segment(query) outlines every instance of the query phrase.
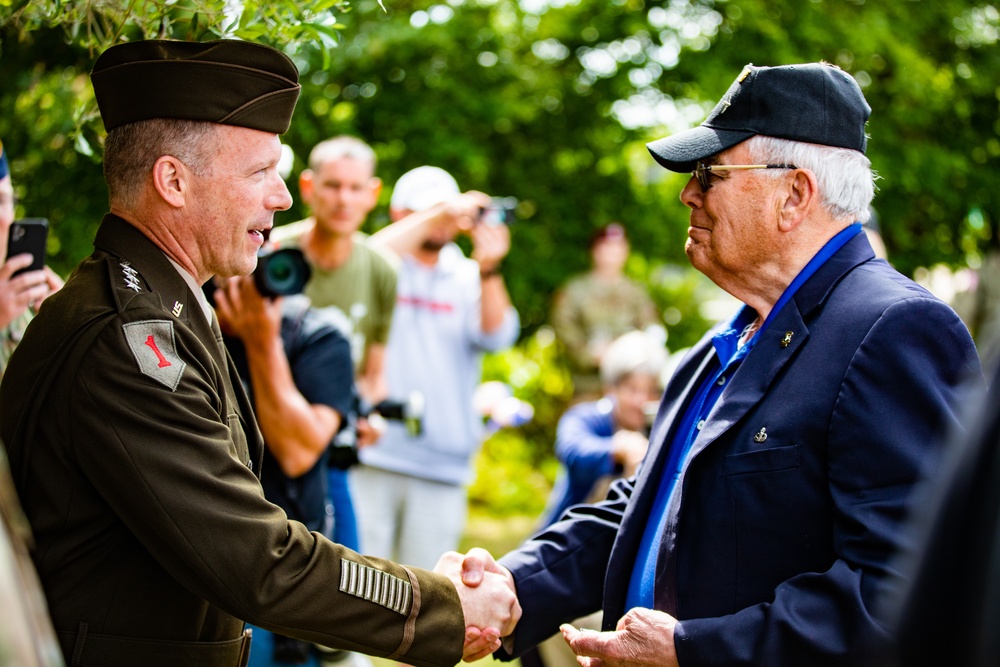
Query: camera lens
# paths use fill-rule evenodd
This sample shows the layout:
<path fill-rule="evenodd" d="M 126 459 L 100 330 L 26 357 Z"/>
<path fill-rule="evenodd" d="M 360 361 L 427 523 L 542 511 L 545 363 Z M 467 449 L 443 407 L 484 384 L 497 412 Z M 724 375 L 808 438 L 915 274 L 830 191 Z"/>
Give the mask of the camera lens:
<path fill-rule="evenodd" d="M 285 296 L 301 293 L 311 276 L 311 270 L 301 251 L 295 248 L 287 248 L 274 250 L 262 250 L 258 255 L 258 265 L 253 274 L 256 287 L 261 294 L 266 297 Z"/>

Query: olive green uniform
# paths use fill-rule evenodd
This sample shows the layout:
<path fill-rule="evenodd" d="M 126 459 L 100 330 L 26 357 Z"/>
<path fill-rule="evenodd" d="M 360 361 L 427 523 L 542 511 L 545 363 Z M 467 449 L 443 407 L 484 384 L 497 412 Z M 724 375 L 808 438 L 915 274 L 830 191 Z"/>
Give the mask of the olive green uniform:
<path fill-rule="evenodd" d="M 8 444 L 17 488 L 36 537 L 35 561 L 68 663 L 86 665 L 238 665 L 245 621 L 290 636 L 423 666 L 456 664 L 461 656 L 465 623 L 456 590 L 447 578 L 355 553 L 305 529 L 264 498 L 258 479 L 263 444 L 249 405 L 215 325 L 208 323 L 194 295 L 163 253 L 126 221 L 108 214 L 97 235 L 94 254 L 80 265 L 62 290 L 46 300 L 10 362 L 0 390 L 0 431 Z"/>

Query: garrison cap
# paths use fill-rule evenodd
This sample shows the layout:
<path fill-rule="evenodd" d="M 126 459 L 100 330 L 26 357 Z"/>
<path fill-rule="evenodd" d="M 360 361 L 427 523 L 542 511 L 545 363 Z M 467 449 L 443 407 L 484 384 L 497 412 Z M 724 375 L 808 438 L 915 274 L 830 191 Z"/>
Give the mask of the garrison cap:
<path fill-rule="evenodd" d="M 111 47 L 98 58 L 90 77 L 106 131 L 142 119 L 165 118 L 202 121 L 245 127 L 277 134 L 287 131 L 300 90 L 297 67 L 286 55 L 270 47 L 256 43 L 234 40 L 195 42 L 150 40 L 125 43 Z"/>
<path fill-rule="evenodd" d="M 697 161 L 719 153 L 755 135 L 764 135 L 796 141 L 851 149 L 864 153 L 867 141 L 865 126 L 871 110 L 855 80 L 840 68 L 825 62 L 772 67 L 746 66 L 708 117 L 700 126 L 647 144 L 647 148 L 659 164 L 669 170 L 679 172 L 693 171 Z"/>

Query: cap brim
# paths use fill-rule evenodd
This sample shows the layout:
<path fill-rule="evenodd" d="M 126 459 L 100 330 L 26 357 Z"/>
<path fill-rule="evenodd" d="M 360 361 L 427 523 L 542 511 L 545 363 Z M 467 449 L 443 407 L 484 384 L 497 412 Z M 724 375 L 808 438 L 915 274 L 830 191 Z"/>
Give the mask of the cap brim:
<path fill-rule="evenodd" d="M 655 160 L 666 169 L 681 173 L 693 171 L 697 161 L 716 154 L 755 135 L 753 131 L 717 129 L 702 125 L 691 129 L 647 144 L 647 148 Z"/>

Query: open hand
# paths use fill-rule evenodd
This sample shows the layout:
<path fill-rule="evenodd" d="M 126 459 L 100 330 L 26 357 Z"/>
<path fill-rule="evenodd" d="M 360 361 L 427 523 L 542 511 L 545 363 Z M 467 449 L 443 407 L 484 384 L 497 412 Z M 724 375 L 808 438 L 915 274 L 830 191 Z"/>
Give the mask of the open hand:
<path fill-rule="evenodd" d="M 674 628 L 678 621 L 666 613 L 644 608 L 633 608 L 619 620 L 616 631 L 610 632 L 599 632 L 577 629 L 565 623 L 560 629 L 564 638 L 574 652 L 581 667 L 679 667 L 674 644 Z"/>

